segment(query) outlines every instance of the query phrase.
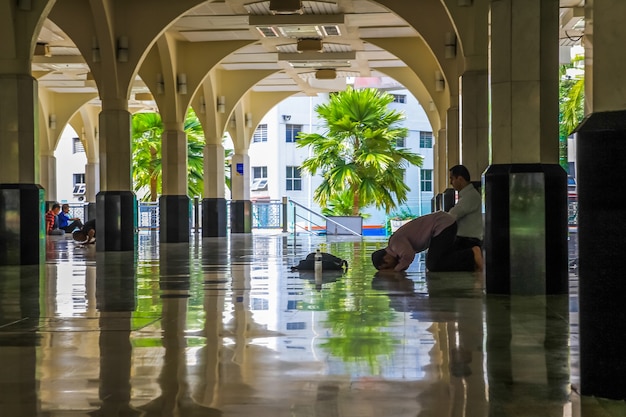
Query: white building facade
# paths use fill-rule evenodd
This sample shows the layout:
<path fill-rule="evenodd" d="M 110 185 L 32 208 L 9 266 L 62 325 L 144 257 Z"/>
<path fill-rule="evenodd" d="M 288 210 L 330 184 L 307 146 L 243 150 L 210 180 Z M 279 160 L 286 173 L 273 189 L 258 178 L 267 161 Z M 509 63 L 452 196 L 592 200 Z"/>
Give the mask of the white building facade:
<path fill-rule="evenodd" d="M 315 111 L 315 106 L 328 102 L 328 95 L 319 95 L 315 97 L 296 96 L 286 99 L 268 112 L 257 127 L 249 149 L 250 164 L 251 196 L 252 200 L 280 200 L 285 196 L 319 214 L 322 210 L 313 200 L 314 191 L 321 182 L 321 176 L 310 177 L 300 171 L 300 166 L 310 155 L 309 149 L 296 147 L 296 136 L 300 132 L 325 134 Z M 431 128 L 423 108 L 407 90 L 391 90 L 396 100 L 389 106 L 404 113 L 406 118 L 402 124 L 410 130 L 405 142 L 399 145 L 423 156 L 424 160 L 422 167 L 409 166 L 405 172 L 405 182 L 411 189 L 408 195 L 408 201 L 397 210 L 409 211 L 416 216 L 431 212 L 431 201 L 433 197 L 433 150 L 434 140 Z M 370 215 L 364 221 L 364 225 L 384 225 L 388 216 L 381 210 L 370 207 L 362 211 Z"/>

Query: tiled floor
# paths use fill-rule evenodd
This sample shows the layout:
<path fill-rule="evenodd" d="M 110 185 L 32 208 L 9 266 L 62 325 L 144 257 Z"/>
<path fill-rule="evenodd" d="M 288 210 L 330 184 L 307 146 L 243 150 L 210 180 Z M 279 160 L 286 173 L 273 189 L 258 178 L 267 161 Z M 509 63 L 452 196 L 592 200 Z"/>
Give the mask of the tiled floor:
<path fill-rule="evenodd" d="M 189 244 L 160 244 L 156 234 L 141 233 L 137 253 L 96 253 L 94 245 L 80 246 L 65 238 L 47 241 L 47 262 L 40 267 L 0 267 L 0 417 L 79 416 L 107 416 L 404 417 L 513 417 L 613 417 L 626 415 L 625 403 L 577 397 L 577 280 L 573 267 L 570 297 L 485 297 L 481 273 L 425 273 L 423 263 L 416 261 L 406 275 L 379 276 L 368 259 L 373 250 L 384 246 L 385 238 L 331 238 L 269 234 L 235 235 L 221 239 L 195 239 Z M 317 279 L 313 273 L 291 272 L 289 267 L 318 247 L 349 260 L 350 268 L 346 274 L 327 272 Z"/>

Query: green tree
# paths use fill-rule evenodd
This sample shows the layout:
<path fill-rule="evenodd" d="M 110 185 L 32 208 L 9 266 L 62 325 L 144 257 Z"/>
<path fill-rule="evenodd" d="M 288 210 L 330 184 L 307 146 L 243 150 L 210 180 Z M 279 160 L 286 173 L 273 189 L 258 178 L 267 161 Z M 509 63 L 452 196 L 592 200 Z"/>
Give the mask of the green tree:
<path fill-rule="evenodd" d="M 567 76 L 567 69 L 573 68 L 585 58 L 581 56 L 576 56 L 570 64 L 560 66 L 559 77 L 560 81 L 559 86 L 559 158 L 561 166 L 567 171 L 569 170 L 567 155 L 567 139 L 582 120 L 584 116 L 584 76 L 570 77 Z"/>
<path fill-rule="evenodd" d="M 301 132 L 298 136 L 297 146 L 302 147 L 311 146 L 313 155 L 302 163 L 302 170 L 314 176 L 319 170 L 322 176 L 322 182 L 314 193 L 314 199 L 323 208 L 330 206 L 339 196 L 346 199 L 345 192 L 352 198 L 351 215 L 358 215 L 361 208 L 374 205 L 378 208 L 384 208 L 388 214 L 398 204 L 406 202 L 409 188 L 404 181 L 404 170 L 410 165 L 422 166 L 423 157 L 397 145 L 398 140 L 406 138 L 409 130 L 399 125 L 404 119 L 404 113 L 388 109 L 388 105 L 393 101 L 393 95 L 374 89 L 354 89 L 350 87 L 344 91 L 332 94 L 328 103 L 316 106 L 315 110 L 326 130 L 324 134 Z M 342 205 L 338 202 L 335 206 Z"/>
<path fill-rule="evenodd" d="M 148 190 L 142 200 L 155 202 L 162 191 L 162 164 L 161 139 L 163 132 L 163 124 L 159 113 L 136 113 L 132 119 L 132 142 L 133 181 L 135 193 L 141 190 Z M 191 108 L 189 109 L 184 126 L 184 130 L 187 136 L 188 158 L 188 196 L 201 196 L 203 192 L 203 152 L 205 144 L 204 133 L 199 120 Z"/>

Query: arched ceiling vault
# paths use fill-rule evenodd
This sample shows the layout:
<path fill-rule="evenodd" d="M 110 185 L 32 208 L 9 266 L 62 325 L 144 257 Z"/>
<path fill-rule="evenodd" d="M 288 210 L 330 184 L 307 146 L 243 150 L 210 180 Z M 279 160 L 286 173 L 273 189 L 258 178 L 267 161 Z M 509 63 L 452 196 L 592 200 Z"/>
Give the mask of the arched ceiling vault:
<path fill-rule="evenodd" d="M 101 97 L 90 101 L 88 105 L 99 106 L 101 98 L 128 106 L 130 111 L 146 108 L 161 109 L 166 119 L 178 124 L 188 105 L 204 101 L 206 111 L 213 109 L 218 98 L 226 97 L 226 114 L 217 117 L 222 128 L 226 127 L 233 110 L 248 92 L 310 95 L 340 89 L 348 77 L 381 77 L 402 74 L 402 82 L 410 91 L 419 91 L 418 99 L 426 109 L 432 101 L 438 113 L 445 112 L 458 95 L 458 76 L 466 69 L 486 69 L 488 0 L 421 0 L 417 2 L 402 0 L 302 0 L 301 14 L 275 14 L 270 9 L 270 1 L 240 0 L 209 1 L 191 0 L 136 0 L 128 2 L 112 2 L 108 0 L 57 0 L 42 27 L 32 61 L 32 72 L 37 76 L 40 88 L 59 94 L 97 94 Z M 581 0 L 562 0 L 561 25 L 572 25 L 572 18 L 580 15 Z M 180 74 L 186 76 L 186 93 L 181 93 L 178 87 Z M 456 39 L 455 55 L 446 47 L 451 35 Z M 445 80 L 444 89 L 436 88 L 438 76 Z M 320 76 L 320 68 L 325 75 L 336 74 L 335 80 Z M 150 19 L 145 18 L 146 8 L 150 8 Z"/>

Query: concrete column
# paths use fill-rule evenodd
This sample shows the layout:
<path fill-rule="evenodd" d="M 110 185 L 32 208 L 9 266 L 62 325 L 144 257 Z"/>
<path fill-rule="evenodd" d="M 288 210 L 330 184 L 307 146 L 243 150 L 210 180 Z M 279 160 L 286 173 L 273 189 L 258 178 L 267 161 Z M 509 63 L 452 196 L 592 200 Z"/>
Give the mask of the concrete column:
<path fill-rule="evenodd" d="M 85 166 L 85 178 L 86 184 L 85 195 L 87 204 L 88 204 L 86 220 L 88 220 L 96 217 L 96 196 L 99 191 L 100 181 L 99 177 L 100 173 L 100 168 L 98 163 L 92 163 L 88 162 Z"/>
<path fill-rule="evenodd" d="M 28 74 L 1 74 L 0 79 L 0 136 L 2 144 L 2 152 L 0 152 L 0 265 L 20 265 L 39 264 L 44 253 L 45 234 L 43 218 L 44 206 L 44 191 L 38 183 L 39 165 L 36 161 L 38 140 L 36 126 L 38 119 L 38 89 L 36 80 Z"/>
<path fill-rule="evenodd" d="M 52 155 L 40 155 L 40 185 L 44 188 L 46 201 L 57 201 L 56 166 L 56 158 Z"/>
<path fill-rule="evenodd" d="M 477 70 L 463 73 L 460 83 L 461 93 L 460 97 L 461 101 L 461 145 L 460 162 L 469 169 L 472 181 L 480 181 L 482 173 L 486 170 L 489 164 L 489 97 L 488 70 Z"/>
<path fill-rule="evenodd" d="M 204 193 L 205 197 L 202 202 L 202 237 L 222 237 L 227 235 L 227 203 L 225 197 L 225 188 L 224 147 L 220 144 L 214 144 L 206 143 L 204 153 Z"/>
<path fill-rule="evenodd" d="M 191 225 L 191 201 L 188 196 L 188 171 L 187 138 L 185 132 L 178 130 L 169 130 L 162 133 L 162 183 L 163 195 L 159 198 L 160 218 L 160 230 L 159 237 L 161 242 L 177 243 L 189 241 Z"/>
<path fill-rule="evenodd" d="M 485 193 L 485 268 L 487 293 L 495 294 L 564 294 L 568 293 L 567 234 L 567 194 L 566 173 L 558 163 L 558 61 L 558 0 L 491 0 L 491 106 L 492 116 L 491 165 L 484 175 Z"/>
<path fill-rule="evenodd" d="M 100 183 L 101 189 L 96 198 L 97 224 L 97 231 L 96 251 L 129 251 L 134 250 L 136 237 L 135 232 L 137 225 L 137 201 L 135 195 L 132 191 L 131 170 L 131 115 L 126 109 L 118 108 L 108 108 L 103 101 L 104 110 L 99 114 L 100 136 Z"/>
<path fill-rule="evenodd" d="M 618 177 L 623 170 L 626 147 L 626 53 L 623 46 L 626 30 L 623 21 L 626 3 L 618 0 L 588 0 L 586 4 L 585 67 L 585 98 L 590 112 L 577 130 L 576 154 L 578 202 L 580 347 L 581 391 L 583 395 L 626 401 L 626 387 L 615 383 L 626 371 L 623 353 L 626 342 L 626 322 L 624 318 L 624 297 L 626 284 L 620 271 L 623 265 L 623 243 L 626 232 L 626 218 L 622 215 L 624 208 Z"/>
<path fill-rule="evenodd" d="M 230 210 L 231 233 L 251 233 L 252 217 L 250 195 L 250 170 L 249 157 L 247 154 L 237 153 L 233 155 L 231 171 L 231 188 L 232 196 Z"/>

